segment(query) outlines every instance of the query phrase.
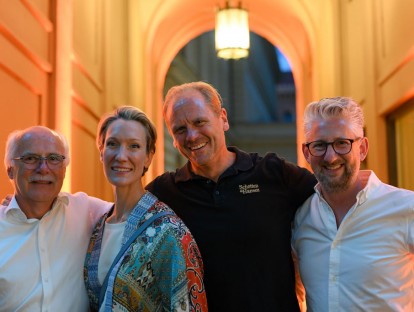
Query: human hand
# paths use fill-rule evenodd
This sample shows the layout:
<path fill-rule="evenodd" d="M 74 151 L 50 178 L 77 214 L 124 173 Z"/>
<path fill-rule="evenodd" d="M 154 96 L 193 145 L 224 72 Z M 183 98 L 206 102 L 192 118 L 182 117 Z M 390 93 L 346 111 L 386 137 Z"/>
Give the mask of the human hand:
<path fill-rule="evenodd" d="M 2 199 L 1 204 L 1 205 L 8 206 L 13 196 L 12 194 L 8 194 L 7 196 L 6 194 L 6 197 Z"/>

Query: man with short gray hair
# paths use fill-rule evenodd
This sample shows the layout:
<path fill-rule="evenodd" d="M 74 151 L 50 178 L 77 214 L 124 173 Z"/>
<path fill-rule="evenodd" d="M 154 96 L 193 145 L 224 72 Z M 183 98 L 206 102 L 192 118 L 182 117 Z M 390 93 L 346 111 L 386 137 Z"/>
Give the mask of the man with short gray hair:
<path fill-rule="evenodd" d="M 81 193 L 72 194 L 60 192 L 69 160 L 67 143 L 63 136 L 46 127 L 35 126 L 19 131 L 12 132 L 9 136 L 6 145 L 5 162 L 7 173 L 14 187 L 14 196 L 7 206 L 0 205 L 0 306 L 2 311 L 88 311 L 89 303 L 83 280 L 83 264 L 92 229 L 100 216 L 110 208 L 111 204 Z"/>

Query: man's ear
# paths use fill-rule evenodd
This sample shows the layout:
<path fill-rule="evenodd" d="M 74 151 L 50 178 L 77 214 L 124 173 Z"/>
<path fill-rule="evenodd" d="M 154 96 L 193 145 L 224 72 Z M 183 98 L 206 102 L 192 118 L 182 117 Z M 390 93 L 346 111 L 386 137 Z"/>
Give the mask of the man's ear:
<path fill-rule="evenodd" d="M 302 143 L 302 152 L 307 162 L 310 164 L 310 155 L 309 150 L 304 143 L 303 145 Z"/>
<path fill-rule="evenodd" d="M 368 138 L 364 137 L 362 139 L 361 137 L 360 150 L 360 161 L 366 160 L 364 159 L 366 158 L 368 151 L 369 147 Z"/>
<path fill-rule="evenodd" d="M 7 174 L 10 180 L 12 180 L 14 178 L 13 171 L 13 166 L 12 168 L 11 166 L 7 168 Z"/>
<path fill-rule="evenodd" d="M 221 118 L 223 121 L 223 129 L 224 131 L 228 131 L 230 127 L 227 115 L 227 111 L 223 108 L 221 109 Z"/>

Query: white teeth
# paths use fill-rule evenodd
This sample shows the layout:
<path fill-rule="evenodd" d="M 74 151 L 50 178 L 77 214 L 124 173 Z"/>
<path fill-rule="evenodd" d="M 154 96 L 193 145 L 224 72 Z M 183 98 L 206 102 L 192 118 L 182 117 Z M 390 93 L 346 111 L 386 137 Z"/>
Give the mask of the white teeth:
<path fill-rule="evenodd" d="M 327 169 L 332 170 L 333 170 L 337 169 L 341 167 L 341 165 L 334 165 L 330 166 L 326 166 Z"/>
<path fill-rule="evenodd" d="M 205 146 L 207 143 L 202 143 L 200 144 L 189 148 L 191 149 L 189 150 L 193 150 L 191 151 L 199 149 Z"/>
<path fill-rule="evenodd" d="M 131 169 L 125 168 L 117 168 L 113 167 L 112 169 L 115 171 L 122 172 L 127 172 L 131 171 Z"/>
<path fill-rule="evenodd" d="M 53 179 L 50 177 L 43 177 L 36 176 L 32 177 L 29 177 L 29 182 L 31 183 L 35 183 L 48 184 L 53 182 Z"/>

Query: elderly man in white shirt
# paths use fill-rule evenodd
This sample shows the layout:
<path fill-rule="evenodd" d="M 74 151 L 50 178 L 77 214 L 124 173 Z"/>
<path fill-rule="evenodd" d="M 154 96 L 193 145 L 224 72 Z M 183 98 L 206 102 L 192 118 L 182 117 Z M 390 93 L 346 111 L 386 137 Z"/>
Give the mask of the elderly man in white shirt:
<path fill-rule="evenodd" d="M 306 201 L 296 214 L 292 236 L 292 246 L 298 265 L 300 276 L 306 291 L 306 302 L 308 311 L 324 312 L 353 311 L 414 311 L 414 192 L 394 187 L 381 182 L 373 172 L 368 170 L 360 170 L 360 164 L 366 157 L 368 150 L 368 140 L 363 134 L 364 120 L 362 110 L 356 102 L 349 98 L 328 98 L 309 104 L 305 111 L 305 136 L 307 143 L 303 144 L 303 153 L 310 164 L 319 183 L 315 186 L 316 193 Z"/>
<path fill-rule="evenodd" d="M 13 198 L 7 206 L 0 206 L 0 311 L 88 311 L 89 305 L 83 279 L 83 264 L 92 229 L 100 216 L 110 208 L 111 204 L 81 193 L 71 194 L 60 192 L 69 160 L 67 143 L 63 136 L 45 127 L 37 126 L 14 132 L 9 135 L 6 146 L 5 165 L 15 191 Z"/>

